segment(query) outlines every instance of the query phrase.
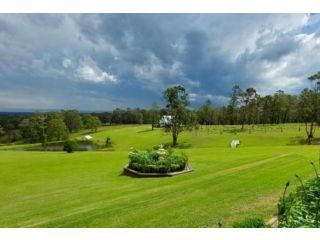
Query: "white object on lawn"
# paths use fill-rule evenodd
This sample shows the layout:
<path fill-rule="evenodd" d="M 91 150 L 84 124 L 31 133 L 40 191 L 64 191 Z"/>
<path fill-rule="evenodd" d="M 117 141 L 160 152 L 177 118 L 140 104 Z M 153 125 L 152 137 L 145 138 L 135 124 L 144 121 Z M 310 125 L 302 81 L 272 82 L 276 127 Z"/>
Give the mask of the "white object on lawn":
<path fill-rule="evenodd" d="M 88 135 L 86 135 L 82 138 L 85 140 L 92 140 L 92 136 Z"/>
<path fill-rule="evenodd" d="M 240 140 L 232 140 L 230 144 L 230 147 L 233 148 L 238 148 L 236 147 L 240 146 Z"/>

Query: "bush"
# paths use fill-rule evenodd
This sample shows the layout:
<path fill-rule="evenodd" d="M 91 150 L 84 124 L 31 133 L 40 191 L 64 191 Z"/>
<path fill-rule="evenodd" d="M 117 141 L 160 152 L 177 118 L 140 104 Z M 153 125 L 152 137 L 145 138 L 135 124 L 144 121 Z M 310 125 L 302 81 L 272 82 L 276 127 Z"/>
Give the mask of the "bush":
<path fill-rule="evenodd" d="M 162 148 L 158 148 L 158 150 L 140 151 L 133 149 L 129 152 L 129 168 L 138 171 L 146 173 L 165 173 L 184 170 L 186 166 L 188 159 L 185 154 L 177 155 L 173 155 L 171 151 L 167 151 Z"/>
<path fill-rule="evenodd" d="M 67 153 L 71 153 L 75 150 L 77 146 L 77 142 L 73 140 L 66 140 L 64 143 L 63 150 L 67 152 Z"/>
<path fill-rule="evenodd" d="M 105 143 L 105 147 L 108 148 L 112 147 L 112 142 L 110 137 L 108 136 L 106 139 Z"/>
<path fill-rule="evenodd" d="M 247 218 L 242 221 L 234 223 L 233 226 L 235 228 L 263 228 L 267 227 L 267 226 L 263 220 L 259 218 Z"/>
<path fill-rule="evenodd" d="M 289 196 L 280 198 L 278 203 L 279 221 L 279 227 L 291 227 L 295 228 L 300 227 L 320 227 L 320 178 L 316 178 L 305 182 L 301 186 L 297 187 L 296 191 L 289 194 Z"/>

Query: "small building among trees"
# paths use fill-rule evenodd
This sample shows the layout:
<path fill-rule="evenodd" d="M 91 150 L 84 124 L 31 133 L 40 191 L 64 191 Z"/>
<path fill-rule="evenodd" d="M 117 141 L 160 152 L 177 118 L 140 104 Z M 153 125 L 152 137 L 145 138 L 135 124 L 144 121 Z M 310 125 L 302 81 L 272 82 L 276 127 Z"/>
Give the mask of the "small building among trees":
<path fill-rule="evenodd" d="M 172 117 L 171 115 L 163 115 L 159 121 L 160 128 L 161 127 L 162 127 L 166 126 L 171 125 Z"/>

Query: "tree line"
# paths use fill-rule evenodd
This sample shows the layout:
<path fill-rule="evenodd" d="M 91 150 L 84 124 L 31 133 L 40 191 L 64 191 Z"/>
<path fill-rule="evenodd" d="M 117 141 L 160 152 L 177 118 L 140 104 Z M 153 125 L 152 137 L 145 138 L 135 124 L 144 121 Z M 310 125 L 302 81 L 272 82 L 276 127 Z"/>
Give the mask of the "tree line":
<path fill-rule="evenodd" d="M 30 114 L 24 114 L 20 115 L 16 114 L 13 115 L 9 114 L 0 114 L 0 139 L 2 143 L 8 143 L 22 140 L 23 142 L 32 143 L 40 142 L 44 144 L 50 141 L 60 141 L 68 139 L 70 133 L 74 133 L 82 129 L 87 129 L 93 132 L 97 131 L 98 127 L 101 126 L 101 122 L 100 118 L 93 114 L 81 114 L 76 110 L 64 110 L 57 112 L 52 112 L 42 113 L 38 112 Z"/>
<path fill-rule="evenodd" d="M 304 123 L 308 144 L 314 136 L 316 128 L 320 123 L 320 72 L 308 77 L 313 84 L 313 88 L 309 89 L 303 89 L 299 95 L 292 95 L 279 90 L 272 94 L 261 96 L 256 89 L 250 87 L 244 90 L 238 85 L 233 86 L 231 90 L 228 103 L 224 106 L 219 107 L 214 105 L 209 98 L 203 105 L 195 109 L 189 109 L 190 102 L 186 91 L 183 86 L 177 86 L 166 89 L 163 93 L 163 98 L 167 106 L 162 108 L 154 101 L 149 109 L 133 108 L 122 109 L 117 108 L 109 112 L 85 114 L 81 113 L 76 110 L 63 110 L 58 112 L 38 113 L 34 113 L 27 116 L 16 114 L 11 115 L 5 114 L 0 115 L 0 142 L 10 142 L 21 140 L 28 142 L 42 142 L 67 139 L 70 133 L 76 132 L 84 128 L 95 132 L 101 124 L 151 124 L 153 130 L 157 126 L 162 115 L 176 115 L 172 120 L 172 124 L 176 126 L 173 133 L 173 138 L 177 138 L 178 133 L 183 130 L 180 125 L 187 126 L 191 124 L 214 125 L 240 125 L 243 130 L 245 125 L 264 124 L 297 123 Z M 179 124 L 175 122 L 180 117 Z"/>

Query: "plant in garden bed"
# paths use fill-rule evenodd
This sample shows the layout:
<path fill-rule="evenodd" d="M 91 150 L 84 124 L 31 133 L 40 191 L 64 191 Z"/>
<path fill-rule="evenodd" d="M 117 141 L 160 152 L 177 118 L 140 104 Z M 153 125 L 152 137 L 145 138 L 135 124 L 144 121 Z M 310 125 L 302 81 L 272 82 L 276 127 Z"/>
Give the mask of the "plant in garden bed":
<path fill-rule="evenodd" d="M 143 151 L 139 151 L 133 148 L 131 150 L 129 153 L 129 163 L 128 168 L 145 173 L 165 173 L 172 172 L 181 171 L 185 169 L 188 161 L 188 159 L 186 155 L 182 153 L 181 155 L 174 155 L 171 150 L 166 150 L 160 145 L 159 149 L 153 150 Z"/>
<path fill-rule="evenodd" d="M 232 227 L 237 228 L 263 228 L 270 227 L 270 226 L 266 224 L 263 220 L 264 219 L 256 218 L 247 218 L 239 222 L 234 223 L 232 226 Z"/>
<path fill-rule="evenodd" d="M 285 196 L 286 189 L 289 185 L 287 182 L 283 197 L 280 198 L 278 204 L 279 227 L 320 227 L 320 179 L 316 168 L 313 162 L 311 162 L 315 172 L 316 178 L 303 182 L 297 174 L 296 177 L 301 184 L 296 190 L 295 192 L 291 193 L 287 196 Z"/>

